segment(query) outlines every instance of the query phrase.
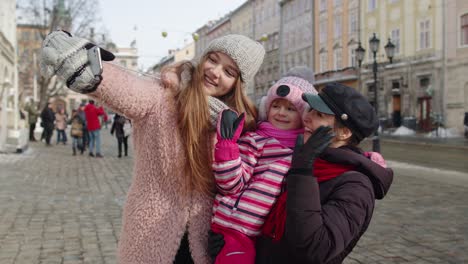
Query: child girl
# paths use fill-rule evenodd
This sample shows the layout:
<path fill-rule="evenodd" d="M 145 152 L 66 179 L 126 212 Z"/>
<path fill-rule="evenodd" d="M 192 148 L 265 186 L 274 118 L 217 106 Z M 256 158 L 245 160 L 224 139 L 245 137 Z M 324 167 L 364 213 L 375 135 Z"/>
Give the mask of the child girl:
<path fill-rule="evenodd" d="M 254 263 L 255 257 L 255 237 L 259 235 L 265 219 L 281 190 L 285 176 L 289 169 L 295 141 L 297 136 L 304 133 L 301 117 L 306 105 L 302 98 L 304 92 L 317 93 L 313 86 L 305 80 L 297 77 L 284 77 L 271 87 L 265 99 L 260 108 L 260 116 L 265 116 L 267 121 L 259 123 L 256 132 L 248 132 L 238 140 L 243 127 L 244 117 L 243 113 L 238 117 L 236 113 L 230 110 L 224 110 L 220 115 L 218 126 L 213 167 L 218 191 L 214 203 L 212 223 L 212 230 L 216 233 L 221 233 L 224 237 L 225 244 L 216 258 L 215 263 Z"/>

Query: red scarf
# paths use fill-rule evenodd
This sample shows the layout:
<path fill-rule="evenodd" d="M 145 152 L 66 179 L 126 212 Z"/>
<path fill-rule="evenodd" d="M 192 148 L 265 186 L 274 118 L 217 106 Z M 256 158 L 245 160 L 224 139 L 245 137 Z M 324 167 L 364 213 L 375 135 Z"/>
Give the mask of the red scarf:
<path fill-rule="evenodd" d="M 275 241 L 279 241 L 282 237 L 284 232 L 286 217 L 286 207 L 287 191 L 284 191 L 278 198 L 276 203 L 268 216 L 262 229 L 262 234 L 271 237 Z M 346 172 L 354 169 L 354 166 L 350 165 L 343 165 L 332 163 L 322 159 L 317 158 L 314 163 L 314 175 L 319 183 L 332 179 Z"/>

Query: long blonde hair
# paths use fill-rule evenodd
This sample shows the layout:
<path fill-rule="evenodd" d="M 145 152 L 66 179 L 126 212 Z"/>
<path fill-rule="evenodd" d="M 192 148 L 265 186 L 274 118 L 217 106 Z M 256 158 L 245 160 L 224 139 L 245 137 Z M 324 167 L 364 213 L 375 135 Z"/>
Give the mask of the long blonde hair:
<path fill-rule="evenodd" d="M 172 71 L 176 73 L 179 78 L 179 84 L 184 84 L 184 76 L 188 71 L 191 77 L 186 85 L 179 85 L 179 89 L 176 94 L 176 102 L 179 110 L 178 119 L 178 123 L 182 139 L 186 154 L 186 163 L 184 166 L 187 184 L 189 190 L 196 190 L 206 194 L 212 195 L 215 191 L 214 186 L 214 179 L 212 171 L 212 144 L 211 139 L 208 135 L 213 131 L 209 120 L 209 108 L 206 94 L 204 90 L 203 83 L 204 74 L 203 69 L 203 65 L 209 55 L 207 54 L 200 59 L 199 65 L 195 65 L 188 61 L 181 62 L 162 69 L 161 73 Z M 246 116 L 244 131 L 251 131 L 256 128 L 255 124 L 257 116 L 257 111 L 254 105 L 244 92 L 244 84 L 239 77 L 235 83 L 232 91 L 218 99 L 220 99 L 230 107 L 240 113 L 244 112 Z"/>

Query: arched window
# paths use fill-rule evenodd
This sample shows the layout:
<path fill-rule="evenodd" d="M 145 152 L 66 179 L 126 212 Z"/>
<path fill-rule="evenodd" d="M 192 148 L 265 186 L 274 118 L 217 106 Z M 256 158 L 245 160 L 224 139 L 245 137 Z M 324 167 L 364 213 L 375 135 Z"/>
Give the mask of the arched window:
<path fill-rule="evenodd" d="M 468 45 L 468 14 L 465 14 L 461 16 L 460 24 L 461 30 L 461 43 L 459 43 L 463 46 Z"/>

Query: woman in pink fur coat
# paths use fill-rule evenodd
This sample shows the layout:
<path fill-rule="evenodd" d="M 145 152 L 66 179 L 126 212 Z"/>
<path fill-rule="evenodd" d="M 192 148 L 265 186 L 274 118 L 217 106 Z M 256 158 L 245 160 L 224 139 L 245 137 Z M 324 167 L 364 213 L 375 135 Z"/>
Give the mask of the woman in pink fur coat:
<path fill-rule="evenodd" d="M 214 40 L 209 44 L 198 63 L 184 62 L 170 67 L 163 71 L 167 77 L 163 83 L 158 79 L 138 76 L 114 64 L 104 63 L 102 72 L 98 72 L 86 54 L 95 45 L 84 39 L 73 37 L 67 32 L 57 31 L 49 34 L 43 43 L 41 65 L 43 76 L 49 77 L 55 74 L 66 82 L 67 86 L 74 91 L 88 94 L 116 112 L 132 120 L 134 132 L 135 160 L 133 178 L 123 210 L 123 220 L 118 249 L 118 262 L 139 264 L 150 263 L 211 263 L 207 251 L 207 242 L 214 192 L 214 180 L 211 169 L 213 124 L 221 110 L 228 107 L 247 114 L 247 130 L 255 127 L 256 110 L 244 92 L 244 88 L 257 72 L 263 60 L 265 51 L 260 44 L 242 35 L 227 35 Z M 101 49 L 102 60 L 112 60 L 114 55 Z"/>

